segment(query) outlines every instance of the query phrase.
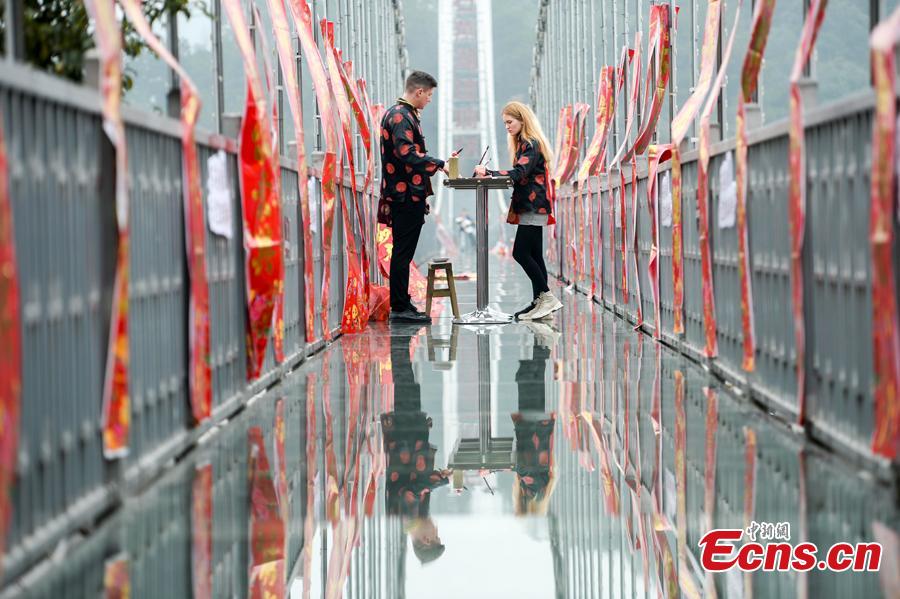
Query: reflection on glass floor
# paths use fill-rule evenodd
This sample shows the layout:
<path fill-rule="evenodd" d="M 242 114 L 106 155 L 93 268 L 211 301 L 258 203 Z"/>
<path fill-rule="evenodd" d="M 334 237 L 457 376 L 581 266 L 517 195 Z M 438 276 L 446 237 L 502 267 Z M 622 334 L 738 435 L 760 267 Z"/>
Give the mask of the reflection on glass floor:
<path fill-rule="evenodd" d="M 96 597 L 110 581 L 127 580 L 133 597 L 252 596 L 412 598 L 505 597 L 648 597 L 701 596 L 714 588 L 720 597 L 890 597 L 882 584 L 897 572 L 897 551 L 885 545 L 881 573 L 773 572 L 705 574 L 699 566 L 699 539 L 710 528 L 743 528 L 751 521 L 789 524 L 790 542 L 813 541 L 822 549 L 838 542 L 888 541 L 898 530 L 896 495 L 871 477 L 805 444 L 786 427 L 722 388 L 705 372 L 580 297 L 555 289 L 566 305 L 551 324 L 518 324 L 482 329 L 452 327 L 444 316 L 429 327 L 373 325 L 365 334 L 341 338 L 223 426 L 154 485 L 125 503 L 94 535 L 63 549 L 10 594 L 44 597 Z M 525 281 L 512 262 L 492 265 L 499 308 L 512 312 L 523 303 Z M 460 302 L 473 304 L 474 286 L 460 282 Z"/>

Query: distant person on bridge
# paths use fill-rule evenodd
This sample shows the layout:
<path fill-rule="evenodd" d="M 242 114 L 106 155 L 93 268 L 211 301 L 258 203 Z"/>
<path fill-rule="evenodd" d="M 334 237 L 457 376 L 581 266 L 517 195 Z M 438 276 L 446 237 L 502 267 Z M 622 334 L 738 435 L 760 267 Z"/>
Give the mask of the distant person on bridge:
<path fill-rule="evenodd" d="M 420 112 L 430 103 L 437 82 L 433 76 L 420 71 L 413 71 L 406 80 L 404 93 L 385 114 L 381 122 L 382 182 L 377 221 L 393 228 L 393 247 L 390 265 L 390 322 L 431 322 L 430 315 L 421 312 L 412 304 L 409 292 L 409 271 L 426 215 L 430 210 L 427 199 L 433 192 L 430 178 L 439 170 L 446 172 L 445 161 L 428 156 L 420 121 Z"/>
<path fill-rule="evenodd" d="M 512 253 L 531 281 L 533 292 L 533 301 L 514 315 L 518 320 L 538 320 L 549 316 L 561 308 L 563 304 L 549 291 L 547 270 L 543 258 L 543 227 L 548 225 L 552 210 L 552 193 L 548 193 L 550 182 L 549 165 L 552 160 L 552 152 L 537 118 L 529 107 L 520 102 L 512 101 L 503 108 L 502 115 L 508 135 L 509 154 L 514 166 L 507 170 L 493 171 L 479 165 L 475 169 L 475 176 L 510 176 L 514 185 L 507 223 L 518 225 Z"/>

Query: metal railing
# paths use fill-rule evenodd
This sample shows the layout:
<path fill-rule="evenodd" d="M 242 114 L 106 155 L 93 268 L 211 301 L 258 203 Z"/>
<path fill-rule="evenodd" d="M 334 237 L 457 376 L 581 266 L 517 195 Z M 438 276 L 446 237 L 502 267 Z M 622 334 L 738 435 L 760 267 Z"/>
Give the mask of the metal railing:
<path fill-rule="evenodd" d="M 0 105 L 7 146 L 21 302 L 22 334 L 22 394 L 17 476 L 12 490 L 13 514 L 0 583 L 13 581 L 75 531 L 92 529 L 101 515 L 163 473 L 169 463 L 197 444 L 200 438 L 323 346 L 325 335 L 317 318 L 314 342 L 306 343 L 304 302 L 312 301 L 320 313 L 323 265 L 321 191 L 314 164 L 322 140 L 309 128 L 306 137 L 312 159 L 312 227 L 303 226 L 299 210 L 296 165 L 282 153 L 282 208 L 285 221 L 285 361 L 275 362 L 271 340 L 261 376 L 252 382 L 247 376 L 245 280 L 236 140 L 202 129 L 197 132 L 201 181 L 207 181 L 207 158 L 224 151 L 232 195 L 233 234 L 230 239 L 207 231 L 213 397 L 213 417 L 197 427 L 191 424 L 188 383 L 188 277 L 185 255 L 180 122 L 135 106 L 123 105 L 129 161 L 132 252 L 129 294 L 131 432 L 129 456 L 120 461 L 106 461 L 101 452 L 101 399 L 115 264 L 114 153 L 103 133 L 98 92 L 8 60 L 0 65 Z M 368 78 L 372 101 L 390 103 L 401 88 L 405 65 L 405 43 L 400 0 L 311 1 L 314 19 L 333 19 L 345 59 L 354 59 L 356 76 Z M 346 282 L 343 213 L 337 201 L 331 253 L 330 332 L 339 335 Z M 300 82 L 308 124 L 319 121 L 308 74 Z M 304 261 L 314 261 L 315 298 L 304 297 Z M 371 202 L 368 213 L 375 214 L 374 197 L 352 196 L 348 175 L 342 179 L 350 207 L 357 201 Z M 221 97 L 210 106 L 219 124 L 226 103 Z M 304 235 L 313 235 L 313 256 L 304 256 Z M 291 142 L 292 132 L 283 131 L 286 119 L 279 119 L 279 139 Z M 353 223 L 354 244 L 361 246 L 360 228 Z M 244 88 L 218 90 L 243 98 Z M 381 282 L 374 258 L 372 280 Z M 213 54 L 222 53 L 220 35 Z M 354 127 L 360 157 L 365 157 Z M 254 35 L 272 35 L 259 28 Z"/>
<path fill-rule="evenodd" d="M 797 417 L 796 359 L 791 292 L 788 192 L 789 185 L 787 99 L 788 80 L 780 50 L 793 56 L 803 16 L 801 5 L 778 3 L 760 80 L 759 103 L 748 105 L 748 111 L 768 117 L 749 121 L 748 192 L 749 250 L 756 340 L 754 372 L 742 370 L 741 290 L 738 269 L 738 228 L 718 226 L 719 170 L 726 157 L 735 150 L 735 100 L 740 81 L 739 67 L 748 39 L 735 47 L 719 102 L 711 150 L 709 203 L 718 357 L 706 360 L 696 189 L 698 157 L 695 138 L 688 137 L 681 149 L 685 334 L 675 335 L 671 227 L 659 227 L 661 335 L 664 342 L 702 363 L 746 395 L 790 420 Z M 837 90 L 833 81 L 806 80 L 807 101 L 804 118 L 807 171 L 807 216 L 803 284 L 807 355 L 806 434 L 835 450 L 889 475 L 890 464 L 871 450 L 874 419 L 871 258 L 869 240 L 871 145 L 875 99 L 867 76 L 854 72 L 847 76 L 858 84 Z M 628 238 L 628 294 L 622 289 L 622 231 L 619 224 L 619 177 L 603 174 L 590 180 L 591 195 L 567 185 L 560 190 L 552 272 L 587 294 L 591 290 L 587 218 L 593 219 L 597 295 L 613 311 L 636 324 L 640 300 L 645 331 L 654 332 L 653 299 L 648 272 L 651 240 L 647 160 L 641 156 L 637 163 L 637 269 L 633 267 L 631 242 Z M 547 128 L 555 124 L 560 107 L 576 100 L 594 104 L 596 78 L 602 64 L 613 64 L 623 44 L 632 47 L 635 31 L 647 32 L 646 6 L 629 0 L 598 3 L 585 0 L 541 3 L 530 96 Z M 673 43 L 672 73 L 666 103 L 655 134 L 655 144 L 670 141 L 671 116 L 688 95 L 684 89 L 696 82 L 703 23 L 697 2 L 682 3 Z M 885 14 L 878 1 L 862 7 L 850 0 L 830 3 L 822 31 L 835 31 L 849 11 L 855 18 L 845 24 L 847 43 L 839 48 L 821 46 L 809 72 L 828 72 L 836 62 L 868 48 L 868 26 Z M 609 143 L 617 147 L 624 132 L 624 100 L 621 96 Z M 585 246 L 577 248 L 584 263 L 577 268 L 571 257 L 572 233 L 584 231 Z M 627 234 L 632 235 L 631 181 L 624 166 Z M 598 62 L 566 56 L 572 46 L 592 48 Z M 723 11 L 720 35 L 723 43 L 734 16 L 734 8 Z M 588 15 L 587 27 L 571 28 L 572 14 Z M 669 162 L 660 165 L 656 189 L 670 176 Z M 750 9 L 745 1 L 740 27 L 748 27 Z M 595 126 L 590 114 L 585 138 L 590 140 Z M 579 193 L 586 197 L 584 210 L 576 210 Z"/>

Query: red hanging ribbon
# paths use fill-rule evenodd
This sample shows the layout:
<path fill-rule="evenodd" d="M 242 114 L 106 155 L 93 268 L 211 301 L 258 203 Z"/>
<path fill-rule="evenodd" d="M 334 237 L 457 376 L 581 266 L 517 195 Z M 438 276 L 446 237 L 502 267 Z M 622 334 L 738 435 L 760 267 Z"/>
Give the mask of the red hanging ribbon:
<path fill-rule="evenodd" d="M 11 493 L 15 479 L 20 421 L 21 382 L 21 327 L 13 216 L 9 192 L 7 153 L 2 129 L 0 125 L 0 345 L 4 348 L 0 355 L 0 575 L 2 575 L 2 557 L 5 553 L 5 541 L 12 514 Z"/>
<path fill-rule="evenodd" d="M 776 0 L 759 0 L 755 5 L 750 43 L 742 65 L 741 84 L 741 92 L 738 98 L 736 146 L 736 164 L 735 177 L 737 196 L 738 259 L 741 284 L 741 303 L 743 346 L 742 368 L 749 373 L 755 369 L 755 328 L 754 324 L 748 230 L 747 207 L 748 145 L 746 129 L 746 103 L 750 102 L 757 84 Z"/>
<path fill-rule="evenodd" d="M 104 599 L 129 599 L 131 595 L 131 586 L 129 566 L 129 559 L 127 554 L 122 553 L 106 561 L 104 566 L 103 593 Z"/>
<path fill-rule="evenodd" d="M 334 24 L 324 19 L 319 23 L 325 45 L 325 60 L 330 78 L 331 91 L 334 98 L 343 134 L 344 150 L 339 156 L 339 172 L 343 178 L 344 159 L 349 169 L 352 198 L 358 209 L 351 117 L 351 102 L 348 96 L 348 90 L 352 91 L 352 86 L 344 83 L 349 79 L 342 69 L 334 39 Z M 341 203 L 348 271 L 342 319 L 342 333 L 355 333 L 364 330 L 368 321 L 368 301 L 362 273 L 361 260 L 355 244 L 350 215 L 343 186 L 340 181 L 338 191 Z"/>
<path fill-rule="evenodd" d="M 313 35 L 311 10 L 307 2 L 299 0 L 288 0 L 303 53 L 306 58 L 318 104 L 325 145 L 321 176 L 322 194 L 322 219 L 323 225 L 322 238 L 323 262 L 321 304 L 320 312 L 323 335 L 326 340 L 331 340 L 331 332 L 329 324 L 329 306 L 331 271 L 331 254 L 336 194 L 337 160 L 339 145 L 334 113 L 334 104 L 324 64 Z"/>
<path fill-rule="evenodd" d="M 706 357 L 713 358 L 718 355 L 716 314 L 712 272 L 712 253 L 709 237 L 709 220 L 708 173 L 710 158 L 711 132 L 711 119 L 713 110 L 717 105 L 718 99 L 727 69 L 734 43 L 741 11 L 742 0 L 738 0 L 733 24 L 722 56 L 719 71 L 708 96 L 701 116 L 700 125 L 698 179 L 696 199 L 699 218 L 699 240 L 701 260 L 702 290 Z"/>
<path fill-rule="evenodd" d="M 672 208 L 673 278 L 674 322 L 673 331 L 676 335 L 684 333 L 683 238 L 680 146 L 700 108 L 701 104 L 708 93 L 712 81 L 718 47 L 719 28 L 722 4 L 720 0 L 710 0 L 707 6 L 707 12 L 701 56 L 701 71 L 693 92 L 672 120 Z"/>
<path fill-rule="evenodd" d="M 118 233 L 117 261 L 112 303 L 113 307 L 107 354 L 103 393 L 102 422 L 104 456 L 109 460 L 127 455 L 131 420 L 129 390 L 129 340 L 128 336 L 129 238 L 127 153 L 124 124 L 120 114 L 122 65 L 121 56 L 121 33 L 112 0 L 86 0 L 85 6 L 94 23 L 94 34 L 101 61 L 101 85 L 103 125 L 104 131 L 115 148 L 115 204 Z"/>
<path fill-rule="evenodd" d="M 285 84 L 283 90 L 287 96 L 295 135 L 296 157 L 296 165 L 298 176 L 298 190 L 301 222 L 303 226 L 304 259 L 304 273 L 306 341 L 311 342 L 315 339 L 314 324 L 315 319 L 313 250 L 311 230 L 312 226 L 309 201 L 308 168 L 303 124 L 302 105 L 299 90 L 299 85 L 290 29 L 283 0 L 268 0 L 269 14 L 271 18 L 279 60 Z"/>
<path fill-rule="evenodd" d="M 651 245 L 648 263 L 648 277 L 650 281 L 654 304 L 654 337 L 658 339 L 661 333 L 660 306 L 659 257 L 659 225 L 657 175 L 660 163 L 671 158 L 671 145 L 650 145 L 649 150 L 648 169 L 649 167 L 647 205 L 650 218 L 651 230 Z"/>
<path fill-rule="evenodd" d="M 827 0 L 812 0 L 804 25 L 799 46 L 796 52 L 790 80 L 790 96 L 791 100 L 789 161 L 790 171 L 789 200 L 789 216 L 791 240 L 791 272 L 797 378 L 798 423 L 804 424 L 806 396 L 805 381 L 805 364 L 806 358 L 803 278 L 803 255 L 806 212 L 806 197 L 805 132 L 803 124 L 803 105 L 800 88 L 804 67 L 810 59 L 818 32 L 824 17 Z"/>
<path fill-rule="evenodd" d="M 189 380 L 192 414 L 197 423 L 209 418 L 211 414 L 212 394 L 210 351 L 209 289 L 206 268 L 206 234 L 198 155 L 195 138 L 195 130 L 201 105 L 198 91 L 185 70 L 153 33 L 142 11 L 139 0 L 119 0 L 125 14 L 146 44 L 178 75 L 180 81 L 181 101 L 183 192 L 187 260 L 190 279 L 189 319 L 190 353 Z"/>
<path fill-rule="evenodd" d="M 279 299 L 279 291 L 283 286 L 284 259 L 283 254 L 281 212 L 278 190 L 279 169 L 274 157 L 270 122 L 248 27 L 239 0 L 225 0 L 224 5 L 242 55 L 247 81 L 247 97 L 241 126 L 239 154 L 248 316 L 248 379 L 256 379 L 260 374 Z"/>

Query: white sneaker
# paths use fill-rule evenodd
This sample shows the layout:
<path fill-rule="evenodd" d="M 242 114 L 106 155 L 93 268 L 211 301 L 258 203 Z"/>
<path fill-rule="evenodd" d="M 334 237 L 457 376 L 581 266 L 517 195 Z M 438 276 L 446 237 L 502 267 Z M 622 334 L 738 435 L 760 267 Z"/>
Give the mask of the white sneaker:
<path fill-rule="evenodd" d="M 549 292 L 544 292 L 539 296 L 537 304 L 534 310 L 520 317 L 520 319 L 531 320 L 536 320 L 541 319 L 553 313 L 562 308 L 561 302 L 553 295 Z"/>

